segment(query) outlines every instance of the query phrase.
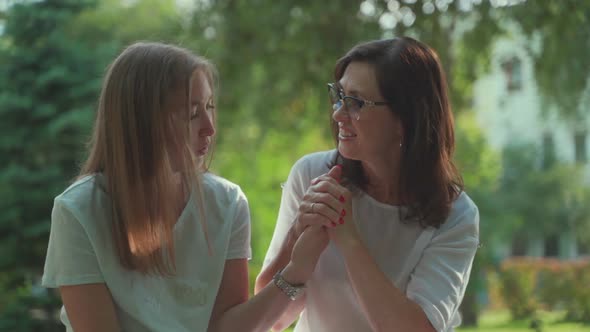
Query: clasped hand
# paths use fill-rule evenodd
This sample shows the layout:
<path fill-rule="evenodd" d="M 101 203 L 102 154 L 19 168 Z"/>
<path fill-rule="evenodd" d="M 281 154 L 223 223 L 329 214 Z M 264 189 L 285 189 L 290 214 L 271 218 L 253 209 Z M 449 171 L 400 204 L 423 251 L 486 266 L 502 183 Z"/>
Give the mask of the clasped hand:
<path fill-rule="evenodd" d="M 352 218 L 352 193 L 340 183 L 342 168 L 338 165 L 332 168 L 329 172 L 314 179 L 312 181 L 300 204 L 298 213 L 290 232 L 291 240 L 294 244 L 291 258 L 291 262 L 311 274 L 321 254 L 331 239 L 339 247 L 359 242 L 358 234 Z"/>

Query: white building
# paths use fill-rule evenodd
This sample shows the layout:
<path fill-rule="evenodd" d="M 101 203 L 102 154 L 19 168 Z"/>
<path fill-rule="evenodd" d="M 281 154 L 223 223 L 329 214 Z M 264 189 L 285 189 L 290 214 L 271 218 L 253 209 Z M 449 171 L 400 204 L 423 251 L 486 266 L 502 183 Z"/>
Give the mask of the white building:
<path fill-rule="evenodd" d="M 580 103 L 581 110 L 585 110 L 586 120 L 572 123 L 560 118 L 554 109 L 547 109 L 542 103 L 535 83 L 533 62 L 524 45 L 531 46 L 531 42 L 522 37 L 515 26 L 512 30 L 516 32 L 496 42 L 491 57 L 491 68 L 489 73 L 479 78 L 474 87 L 474 108 L 477 120 L 491 146 L 498 150 L 511 143 L 531 143 L 537 145 L 543 151 L 553 147 L 555 155 L 561 161 L 584 164 L 587 170 L 587 181 L 590 185 L 590 165 L 589 161 L 590 149 L 590 75 L 585 95 Z M 588 248 L 580 248 L 577 243 L 574 230 L 565 229 L 561 234 L 550 234 L 542 238 L 530 239 L 524 243 L 513 241 L 500 250 L 502 255 L 554 256 L 564 258 L 574 258 L 582 254 L 590 254 Z"/>

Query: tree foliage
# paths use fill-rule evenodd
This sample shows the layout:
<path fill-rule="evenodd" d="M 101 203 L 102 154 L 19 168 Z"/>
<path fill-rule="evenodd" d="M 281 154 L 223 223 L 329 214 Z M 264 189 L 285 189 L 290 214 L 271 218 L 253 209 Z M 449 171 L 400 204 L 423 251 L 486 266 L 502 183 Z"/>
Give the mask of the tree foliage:
<path fill-rule="evenodd" d="M 96 93 L 99 87 L 103 64 L 100 50 L 90 47 L 82 41 L 68 39 L 68 24 L 80 11 L 93 5 L 91 1 L 48 1 L 18 4 L 11 7 L 0 47 L 0 132 L 0 156 L 0 211 L 0 270 L 4 271 L 0 285 L 0 312 L 6 315 L 22 312 L 11 299 L 23 299 L 29 303 L 34 300 L 23 295 L 23 288 L 37 283 L 44 261 L 52 202 L 52 198 L 64 188 L 76 173 L 76 163 L 89 130 Z M 0 324 L 20 321 L 13 317 L 0 317 Z M 10 330 L 29 330 L 25 326 L 15 325 Z"/>
<path fill-rule="evenodd" d="M 528 1 L 521 5 L 517 6 L 509 13 L 508 17 L 516 21 L 526 37 L 532 41 L 529 45 L 528 50 L 534 61 L 535 75 L 536 82 L 541 96 L 548 104 L 555 108 L 562 117 L 572 122 L 583 120 L 587 120 L 588 100 L 583 107 L 579 108 L 584 93 L 590 94 L 590 29 L 586 28 L 590 25 L 590 2 L 571 0 L 557 1 Z"/>
<path fill-rule="evenodd" d="M 538 157 L 537 147 L 525 145 L 512 145 L 505 149 L 503 159 L 503 174 L 501 182 L 501 187 L 503 194 L 503 209 L 507 215 L 518 216 L 520 222 L 512 229 L 534 236 L 557 235 L 566 230 L 575 231 L 582 242 L 587 242 L 585 229 L 590 228 L 590 205 L 586 204 L 590 199 L 590 189 L 584 181 L 584 169 L 579 165 L 573 165 L 556 162 L 549 167 L 544 167 Z"/>

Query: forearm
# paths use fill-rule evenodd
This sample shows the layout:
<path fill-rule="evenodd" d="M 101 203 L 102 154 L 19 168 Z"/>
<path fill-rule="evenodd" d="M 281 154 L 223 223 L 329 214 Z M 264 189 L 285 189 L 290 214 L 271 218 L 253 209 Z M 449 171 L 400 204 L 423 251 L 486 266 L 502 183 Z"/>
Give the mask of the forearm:
<path fill-rule="evenodd" d="M 286 239 L 282 244 L 278 254 L 261 272 L 256 279 L 255 285 L 255 289 L 254 293 L 257 294 L 261 290 L 268 284 L 270 283 L 274 275 L 283 269 L 287 266 L 290 260 L 294 243 L 294 237 L 291 229 L 287 235 Z"/>
<path fill-rule="evenodd" d="M 259 288 L 257 294 L 248 301 L 234 307 L 224 313 L 220 318 L 215 321 L 211 322 L 208 332 L 244 331 L 251 332 L 266 332 L 272 328 L 286 328 L 292 321 L 287 324 L 283 323 L 277 324 L 277 322 L 284 321 L 283 316 L 289 313 L 293 315 L 293 309 L 301 306 L 301 298 L 294 302 L 282 291 L 271 282 L 264 286 Z M 283 274 L 284 278 L 294 283 L 299 283 L 301 279 L 297 272 L 290 265 L 284 268 Z"/>
<path fill-rule="evenodd" d="M 278 255 L 271 263 L 264 268 L 256 278 L 255 285 L 254 294 L 258 294 L 263 289 L 271 282 L 274 275 L 286 267 L 289 261 L 288 259 L 281 259 Z"/>
<path fill-rule="evenodd" d="M 272 331 L 281 331 L 285 329 L 293 323 L 304 307 L 305 295 L 290 303 L 273 326 Z M 267 267 L 258 277 L 255 284 L 255 294 L 259 293 L 267 287 L 272 281 L 273 275 L 283 269 L 286 264 L 283 265 L 270 263 Z"/>
<path fill-rule="evenodd" d="M 379 268 L 364 245 L 359 241 L 342 247 L 341 250 L 346 262 L 347 273 L 357 298 L 366 316 L 374 331 L 399 331 L 434 332 L 434 329 L 420 306 L 406 297 L 404 293 L 395 286 Z"/>
<path fill-rule="evenodd" d="M 256 280 L 255 287 L 255 294 L 259 293 L 269 286 L 273 282 L 272 280 L 274 275 L 285 268 L 289 262 L 289 258 L 293 247 L 287 243 L 290 241 L 285 241 L 286 244 L 284 248 L 281 248 L 280 254 L 276 258 L 271 261 L 259 275 Z M 291 301 L 272 327 L 272 331 L 282 331 L 292 324 L 304 307 L 304 301 L 305 295 L 295 301 Z M 288 269 L 282 274 L 289 273 Z M 285 278 L 289 278 L 288 274 Z"/>

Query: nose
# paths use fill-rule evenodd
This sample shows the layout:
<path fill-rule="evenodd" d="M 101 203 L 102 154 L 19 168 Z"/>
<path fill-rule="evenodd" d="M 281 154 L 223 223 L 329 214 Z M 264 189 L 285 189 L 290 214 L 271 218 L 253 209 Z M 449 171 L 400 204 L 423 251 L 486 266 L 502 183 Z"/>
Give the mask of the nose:
<path fill-rule="evenodd" d="M 349 117 L 345 109 L 344 108 L 344 104 L 342 103 L 338 103 L 340 104 L 335 104 L 332 106 L 333 108 L 332 118 L 337 122 L 343 122 L 348 119 L 349 119 Z"/>
<path fill-rule="evenodd" d="M 199 137 L 205 137 L 212 136 L 214 135 L 216 131 L 215 130 L 213 114 L 212 112 L 204 112 L 204 116 L 200 119 Z"/>

